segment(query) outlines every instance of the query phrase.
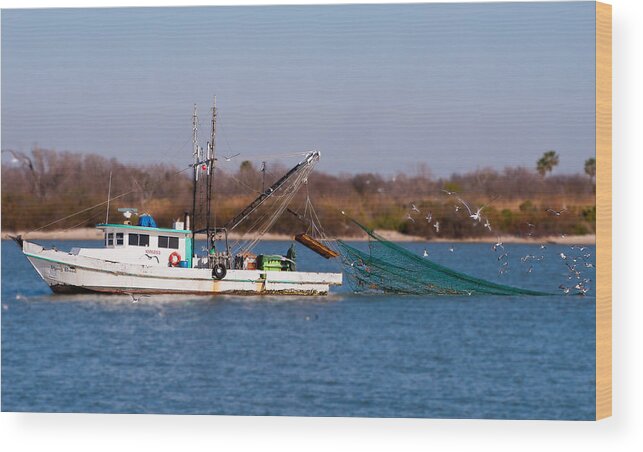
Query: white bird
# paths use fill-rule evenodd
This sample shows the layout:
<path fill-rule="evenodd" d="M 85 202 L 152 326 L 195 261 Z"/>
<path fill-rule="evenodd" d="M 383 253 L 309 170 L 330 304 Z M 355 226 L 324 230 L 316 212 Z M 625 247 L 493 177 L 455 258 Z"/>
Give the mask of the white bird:
<path fill-rule="evenodd" d="M 545 244 L 541 244 L 540 247 L 540 249 L 546 249 L 546 245 Z"/>
<path fill-rule="evenodd" d="M 428 223 L 430 223 L 432 219 L 432 213 L 430 210 L 425 218 L 426 219 Z"/>
<path fill-rule="evenodd" d="M 429 254 L 427 249 L 425 248 L 423 252 L 423 257 L 428 257 Z"/>
<path fill-rule="evenodd" d="M 453 253 L 454 251 L 455 250 L 453 245 L 452 244 L 449 248 L 449 251 Z"/>
<path fill-rule="evenodd" d="M 567 256 L 563 253 L 562 252 L 558 255 L 560 255 L 561 259 L 566 260 L 567 258 Z"/>
<path fill-rule="evenodd" d="M 413 204 L 411 204 L 411 211 L 414 212 L 420 213 L 419 209 Z"/>
<path fill-rule="evenodd" d="M 562 293 L 568 294 L 570 290 L 570 289 L 561 284 L 560 286 L 559 284 L 559 289 L 560 289 L 564 292 Z"/>
<path fill-rule="evenodd" d="M 594 268 L 594 265 L 591 263 L 585 263 L 585 267 L 588 268 Z"/>
<path fill-rule="evenodd" d="M 550 213 L 555 216 L 559 216 L 568 209 L 565 208 L 561 209 L 563 210 L 557 211 L 556 210 L 549 208 L 548 208 L 544 210 Z"/>
<path fill-rule="evenodd" d="M 533 230 L 535 229 L 536 225 L 528 222 L 526 224 L 528 227 L 528 234 L 526 234 L 530 237 L 533 236 Z"/>
<path fill-rule="evenodd" d="M 142 295 L 136 296 L 132 293 L 128 293 L 128 296 L 129 294 L 131 298 L 133 303 L 137 303 L 141 298 L 147 298 L 151 297 L 148 295 Z"/>
<path fill-rule="evenodd" d="M 231 156 L 223 156 L 225 161 L 228 162 L 232 160 L 234 158 L 240 155 L 240 153 L 236 153 L 238 154 L 235 154 Z"/>
<path fill-rule="evenodd" d="M 533 269 L 533 265 L 532 267 L 531 265 L 527 271 L 527 273 L 531 273 Z"/>
<path fill-rule="evenodd" d="M 508 257 L 508 253 L 503 253 L 502 255 L 498 256 L 497 260 L 499 261 L 503 259 L 506 259 Z"/>
<path fill-rule="evenodd" d="M 437 222 L 434 222 L 433 226 L 435 229 L 437 234 L 438 233 L 439 233 L 440 228 L 440 224 L 439 221 L 435 221 Z"/>
<path fill-rule="evenodd" d="M 454 191 L 449 191 L 445 189 L 442 189 L 440 190 L 450 196 L 456 194 L 456 192 Z"/>
<path fill-rule="evenodd" d="M 497 238 L 498 241 L 492 247 L 493 251 L 497 251 L 498 248 L 502 248 L 503 252 L 504 250 L 503 242 L 501 240 L 500 242 L 500 237 Z"/>
<path fill-rule="evenodd" d="M 23 153 L 22 152 L 18 152 L 11 150 L 3 150 L 0 152 L 7 152 L 11 154 L 12 156 L 12 163 L 19 163 L 19 162 L 27 166 L 31 171 L 35 171 L 34 170 L 33 164 L 30 158 Z"/>
<path fill-rule="evenodd" d="M 456 205 L 455 207 L 455 211 L 456 213 L 459 212 L 460 208 L 460 206 Z"/>
<path fill-rule="evenodd" d="M 479 208 L 474 212 L 472 210 L 469 206 L 462 198 L 458 197 L 459 202 L 462 203 L 467 210 L 469 214 L 470 218 L 471 218 L 475 221 L 481 222 L 481 215 L 480 215 L 482 211 L 486 206 L 484 205 Z"/>
<path fill-rule="evenodd" d="M 414 223 L 415 221 L 411 215 L 410 213 L 408 214 L 407 215 L 406 220 L 408 221 L 412 221 Z"/>
<path fill-rule="evenodd" d="M 492 230 L 491 227 L 490 223 L 487 217 L 485 220 L 485 222 L 484 227 L 488 229 L 490 231 Z"/>

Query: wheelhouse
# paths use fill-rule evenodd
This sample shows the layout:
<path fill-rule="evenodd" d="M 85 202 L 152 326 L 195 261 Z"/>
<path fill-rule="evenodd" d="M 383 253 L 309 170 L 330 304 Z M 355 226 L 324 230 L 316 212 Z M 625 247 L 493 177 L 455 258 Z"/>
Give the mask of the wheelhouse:
<path fill-rule="evenodd" d="M 171 254 L 178 254 L 180 261 L 185 261 L 187 267 L 192 267 L 192 248 L 191 231 L 186 229 L 177 229 L 161 228 L 120 224 L 98 224 L 97 228 L 102 230 L 104 235 L 104 249 L 120 250 L 125 254 L 142 253 L 149 257 L 156 256 L 157 261 L 165 263 Z"/>

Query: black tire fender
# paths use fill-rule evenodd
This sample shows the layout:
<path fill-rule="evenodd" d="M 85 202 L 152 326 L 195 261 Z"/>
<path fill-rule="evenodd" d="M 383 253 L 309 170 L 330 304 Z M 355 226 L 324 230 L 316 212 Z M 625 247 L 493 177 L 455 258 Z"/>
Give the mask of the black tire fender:
<path fill-rule="evenodd" d="M 212 272 L 212 276 L 214 279 L 221 280 L 226 277 L 227 271 L 223 264 L 216 264 L 213 269 Z"/>

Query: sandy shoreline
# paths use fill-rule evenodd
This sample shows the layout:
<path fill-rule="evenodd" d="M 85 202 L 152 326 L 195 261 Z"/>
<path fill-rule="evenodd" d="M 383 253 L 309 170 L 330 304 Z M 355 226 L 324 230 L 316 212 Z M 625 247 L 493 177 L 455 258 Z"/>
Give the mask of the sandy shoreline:
<path fill-rule="evenodd" d="M 21 231 L 15 232 L 2 231 L 2 240 L 7 239 L 11 236 L 22 235 L 26 238 L 34 240 L 103 240 L 103 234 L 98 230 L 91 228 L 78 228 L 80 229 L 66 230 L 40 231 L 27 234 Z M 501 236 L 500 240 L 506 243 L 532 243 L 536 244 L 547 243 L 590 245 L 595 244 L 596 239 L 595 235 L 584 235 L 580 236 L 570 236 L 562 237 L 558 236 L 540 237 L 534 239 L 530 238 L 513 236 Z M 424 237 L 406 235 L 390 230 L 375 231 L 387 240 L 401 242 L 428 242 Z M 449 238 L 428 240 L 429 242 L 440 243 L 495 243 L 498 237 L 481 237 L 479 238 L 469 238 L 453 239 Z M 293 236 L 282 234 L 265 234 L 262 240 L 273 241 L 287 241 L 292 240 Z M 337 237 L 345 241 L 367 241 L 366 234 L 360 236 L 348 237 Z M 230 234 L 228 239 L 235 240 L 240 238 L 240 234 Z"/>

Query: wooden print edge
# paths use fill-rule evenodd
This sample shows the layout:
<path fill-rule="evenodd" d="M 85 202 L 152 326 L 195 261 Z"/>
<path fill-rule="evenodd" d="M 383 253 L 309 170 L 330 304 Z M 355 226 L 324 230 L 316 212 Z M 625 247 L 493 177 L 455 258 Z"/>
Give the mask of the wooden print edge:
<path fill-rule="evenodd" d="M 612 416 L 612 223 L 612 205 L 611 201 L 612 189 L 612 40 L 612 7 L 608 4 L 596 2 L 596 206 L 597 210 L 596 221 L 596 360 L 596 420 Z"/>

